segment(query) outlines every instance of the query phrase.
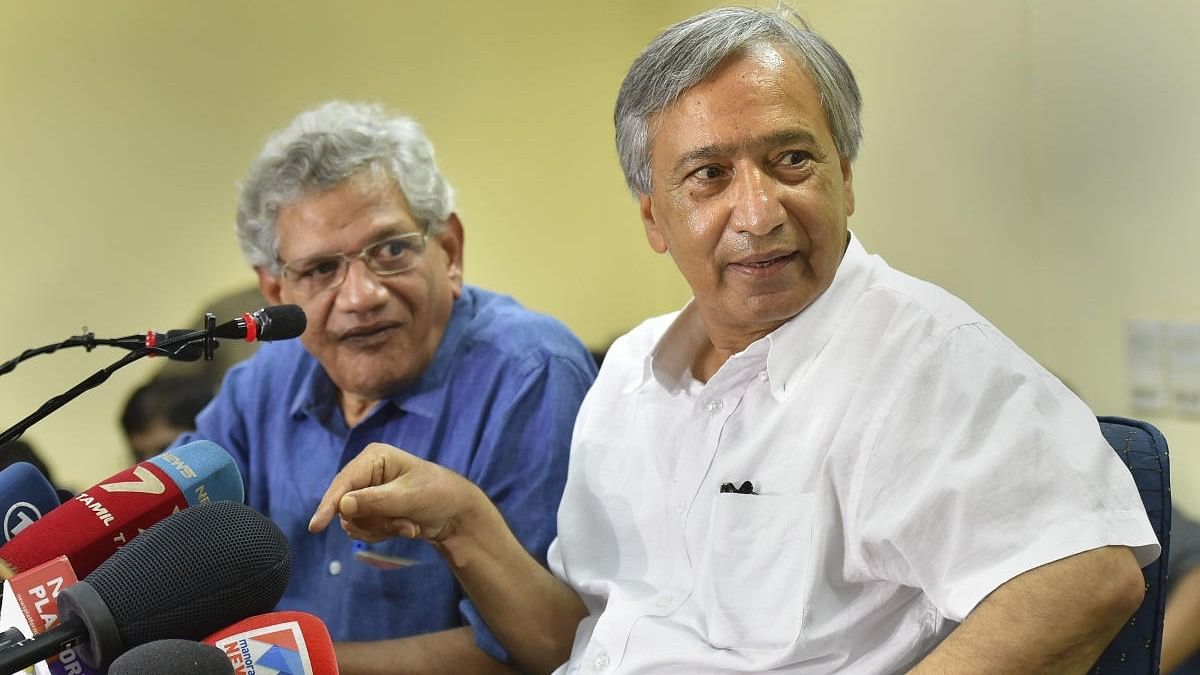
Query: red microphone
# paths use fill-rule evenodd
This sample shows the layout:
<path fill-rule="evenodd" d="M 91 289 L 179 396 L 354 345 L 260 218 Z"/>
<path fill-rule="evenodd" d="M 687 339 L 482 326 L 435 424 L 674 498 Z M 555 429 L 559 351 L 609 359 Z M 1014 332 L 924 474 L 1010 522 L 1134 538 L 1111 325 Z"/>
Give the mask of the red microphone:
<path fill-rule="evenodd" d="M 339 671 L 330 634 L 321 620 L 312 614 L 294 611 L 280 611 L 249 617 L 209 636 L 203 642 L 223 650 L 237 673 L 253 672 L 257 675 L 274 675 L 279 672 L 292 675 L 338 675 Z"/>
<path fill-rule="evenodd" d="M 74 497 L 23 529 L 20 535 L 0 547 L 0 578 L 6 579 L 60 556 L 67 556 L 78 578 L 88 575 L 125 543 L 153 524 L 188 506 L 215 501 L 244 501 L 243 485 L 235 461 L 224 449 L 208 441 L 198 441 L 172 449 L 118 473 Z"/>

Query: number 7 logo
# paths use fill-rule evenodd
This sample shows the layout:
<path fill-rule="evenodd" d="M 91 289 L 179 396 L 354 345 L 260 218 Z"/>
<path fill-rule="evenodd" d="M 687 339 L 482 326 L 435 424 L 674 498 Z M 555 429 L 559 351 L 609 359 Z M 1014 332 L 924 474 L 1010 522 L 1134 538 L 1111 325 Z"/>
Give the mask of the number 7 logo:
<path fill-rule="evenodd" d="M 141 465 L 134 467 L 134 474 L 139 480 L 103 484 L 96 486 L 110 493 L 128 493 L 161 494 L 165 493 L 165 486 L 157 476 Z"/>

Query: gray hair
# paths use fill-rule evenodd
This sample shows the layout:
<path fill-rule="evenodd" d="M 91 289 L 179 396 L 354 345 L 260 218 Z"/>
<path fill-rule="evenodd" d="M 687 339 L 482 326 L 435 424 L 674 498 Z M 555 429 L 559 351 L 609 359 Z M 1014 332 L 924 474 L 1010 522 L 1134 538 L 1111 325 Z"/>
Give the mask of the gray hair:
<path fill-rule="evenodd" d="M 278 242 L 276 219 L 281 209 L 308 195 L 332 189 L 350 179 L 390 179 L 403 192 L 413 216 L 435 234 L 441 231 L 453 210 L 453 190 L 440 173 L 435 162 L 433 147 L 418 123 L 409 117 L 388 115 L 379 105 L 332 101 L 298 115 L 289 126 L 271 136 L 250 169 L 241 191 L 237 213 L 236 232 L 245 258 L 254 267 L 266 267 L 278 273 Z"/>
<path fill-rule="evenodd" d="M 685 92 L 702 81 L 730 56 L 762 43 L 793 48 L 804 62 L 819 92 L 838 153 L 851 162 L 855 159 L 861 139 L 861 96 L 851 69 L 839 53 L 791 12 L 774 12 L 738 7 L 712 9 L 671 26 L 654 39 L 634 62 L 621 85 L 614 113 L 617 150 L 628 188 L 635 194 L 648 194 L 651 190 L 649 118 L 671 105 Z M 800 20 L 800 27 L 791 23 L 789 18 Z"/>

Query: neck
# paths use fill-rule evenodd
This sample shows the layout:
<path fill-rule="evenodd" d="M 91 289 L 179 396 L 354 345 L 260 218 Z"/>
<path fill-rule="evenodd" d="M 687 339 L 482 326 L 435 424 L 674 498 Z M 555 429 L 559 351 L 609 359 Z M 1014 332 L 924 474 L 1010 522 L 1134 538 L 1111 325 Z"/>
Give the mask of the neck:
<path fill-rule="evenodd" d="M 347 425 L 352 428 L 358 425 L 370 412 L 380 399 L 369 398 L 358 396 L 344 391 L 339 394 L 340 402 L 340 406 Z"/>
<path fill-rule="evenodd" d="M 717 338 L 712 330 L 707 331 L 709 341 L 699 349 L 692 363 L 692 375 L 705 384 L 721 367 L 732 356 L 742 351 L 754 342 L 774 331 L 778 324 L 767 329 L 748 334 L 739 335 L 734 338 L 727 337 L 723 339 Z"/>

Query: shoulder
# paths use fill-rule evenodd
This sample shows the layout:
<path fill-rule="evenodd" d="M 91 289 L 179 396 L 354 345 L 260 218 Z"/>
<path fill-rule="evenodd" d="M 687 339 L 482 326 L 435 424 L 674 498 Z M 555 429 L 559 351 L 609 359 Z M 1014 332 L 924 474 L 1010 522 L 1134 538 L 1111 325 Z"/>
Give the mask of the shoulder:
<path fill-rule="evenodd" d="M 467 324 L 461 348 L 465 356 L 483 357 L 517 365 L 526 371 L 544 367 L 549 362 L 561 362 L 586 373 L 594 372 L 591 355 L 581 341 L 560 321 L 547 315 L 527 309 L 511 297 L 467 285 L 463 294 L 470 294 L 474 304 L 474 312 Z"/>
<path fill-rule="evenodd" d="M 626 333 L 617 338 L 608 349 L 605 359 L 606 364 L 611 359 L 613 363 L 620 364 L 635 363 L 639 369 L 644 360 L 656 347 L 667 331 L 679 315 L 680 311 L 675 311 L 646 319 Z"/>
<path fill-rule="evenodd" d="M 966 302 L 936 284 L 909 275 L 889 267 L 880 260 L 880 265 L 858 302 L 857 313 L 886 318 L 893 333 L 906 330 L 918 332 L 936 341 L 966 326 L 991 325 L 986 319 Z"/>
<path fill-rule="evenodd" d="M 300 384 L 318 365 L 316 361 L 307 351 L 299 339 L 263 343 L 252 356 L 233 365 L 226 374 L 218 395 L 234 394 L 244 397 L 252 393 L 257 398 L 268 398 L 272 395 L 289 396 L 299 389 Z"/>

